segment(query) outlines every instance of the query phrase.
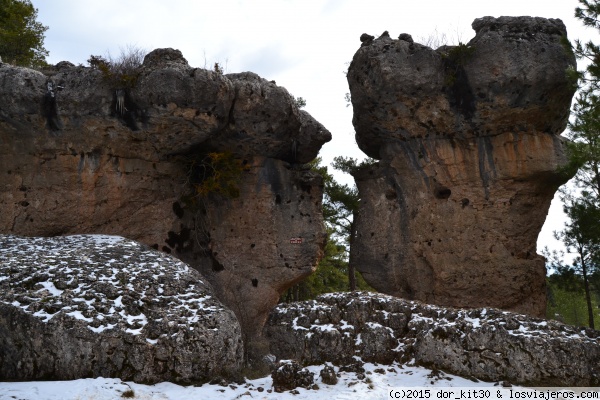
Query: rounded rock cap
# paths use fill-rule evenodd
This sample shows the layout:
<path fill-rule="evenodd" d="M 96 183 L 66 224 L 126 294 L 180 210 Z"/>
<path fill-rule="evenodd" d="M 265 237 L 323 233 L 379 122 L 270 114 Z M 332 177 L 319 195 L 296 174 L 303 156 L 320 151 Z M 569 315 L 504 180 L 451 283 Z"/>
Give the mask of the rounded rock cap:
<path fill-rule="evenodd" d="M 175 49 L 171 48 L 161 48 L 153 50 L 144 57 L 143 66 L 148 67 L 161 67 L 169 65 L 171 66 L 178 64 L 182 66 L 189 67 L 187 60 L 183 56 L 180 50 Z"/>

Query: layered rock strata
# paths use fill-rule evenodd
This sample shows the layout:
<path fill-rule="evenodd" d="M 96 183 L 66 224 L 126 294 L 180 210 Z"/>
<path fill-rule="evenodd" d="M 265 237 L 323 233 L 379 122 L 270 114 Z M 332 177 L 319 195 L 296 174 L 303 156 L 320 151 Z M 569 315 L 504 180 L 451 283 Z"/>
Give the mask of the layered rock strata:
<path fill-rule="evenodd" d="M 566 71 L 575 68 L 575 58 L 561 43 L 567 31 L 560 20 L 524 17 L 484 17 L 472 22 L 476 35 L 469 43 L 433 49 L 414 42 L 407 33 L 393 40 L 387 32 L 376 39 L 365 34 L 348 70 L 357 141 L 363 152 L 381 162 L 354 174 L 362 201 L 356 222 L 357 236 L 352 249 L 352 257 L 367 282 L 381 292 L 442 305 L 461 306 L 489 306 L 541 316 L 545 313 L 545 260 L 536 253 L 536 241 L 555 191 L 566 180 L 556 171 L 565 161 L 563 141 L 559 135 L 565 128 L 575 88 Z"/>
<path fill-rule="evenodd" d="M 293 359 L 304 365 L 330 362 L 340 365 L 355 363 L 355 357 L 360 357 L 363 361 L 390 364 L 396 361 L 403 363 L 408 362 L 462 376 L 489 381 L 503 381 L 515 384 L 546 386 L 597 386 L 600 381 L 600 332 L 490 308 L 468 309 L 455 309 L 429 305 L 381 294 L 354 292 L 322 295 L 313 301 L 277 305 L 264 328 L 273 352 L 279 359 Z"/>
<path fill-rule="evenodd" d="M 121 237 L 100 235 L 87 235 L 50 238 L 29 238 L 0 234 L 0 380 L 65 380 L 95 377 L 116 377 L 141 383 L 174 382 L 185 384 L 206 382 L 219 376 L 229 378 L 235 377 L 242 368 L 243 348 L 241 328 L 234 314 L 217 300 L 209 284 L 193 269 L 173 257 Z"/>
<path fill-rule="evenodd" d="M 244 320 L 244 332 L 257 332 L 284 290 L 312 272 L 321 257 L 325 236 L 321 213 L 322 184 L 318 176 L 298 166 L 315 158 L 322 144 L 331 139 L 330 133 L 307 113 L 298 109 L 294 98 L 285 89 L 250 72 L 225 75 L 219 72 L 190 67 L 178 50 L 160 48 L 148 54 L 140 68 L 123 73 L 96 62 L 96 68 L 78 67 L 64 61 L 44 73 L 0 63 L 0 209 L 0 232 L 34 236 L 52 236 L 82 233 L 100 233 L 121 235 L 175 255 L 205 273 L 223 301 Z M 214 177 L 223 172 L 210 161 L 209 153 L 221 154 L 227 162 L 223 168 L 238 168 L 226 185 Z M 208 178 L 231 189 L 225 196 L 217 191 L 198 195 L 196 188 Z"/>

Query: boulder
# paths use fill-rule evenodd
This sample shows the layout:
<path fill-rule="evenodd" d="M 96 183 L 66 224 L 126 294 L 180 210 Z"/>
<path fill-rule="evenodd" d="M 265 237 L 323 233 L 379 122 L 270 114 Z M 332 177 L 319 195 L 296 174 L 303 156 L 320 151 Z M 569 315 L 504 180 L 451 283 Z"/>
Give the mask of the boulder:
<path fill-rule="evenodd" d="M 294 361 L 287 360 L 280 362 L 276 369 L 272 372 L 271 376 L 273 381 L 273 387 L 275 392 L 279 393 L 301 387 L 309 390 L 314 385 L 314 374 Z"/>
<path fill-rule="evenodd" d="M 325 365 L 323 369 L 319 373 L 321 380 L 324 384 L 331 385 L 336 385 L 338 382 L 338 378 L 334 368 L 333 367 L 329 365 Z"/>
<path fill-rule="evenodd" d="M 210 285 L 202 279 L 199 273 L 173 257 L 150 249 L 138 243 L 121 237 L 101 235 L 86 235 L 51 238 L 30 238 L 0 234 L 0 380 L 65 380 L 95 377 L 113 377 L 148 384 L 167 381 L 183 384 L 200 383 L 219 377 L 234 378 L 241 368 L 243 349 L 241 328 L 234 314 L 217 300 Z"/>
<path fill-rule="evenodd" d="M 538 386 L 594 386 L 600 384 L 600 332 L 491 308 L 458 309 L 429 305 L 381 294 L 356 292 L 323 295 L 312 301 L 278 305 L 273 311 L 265 328 L 265 335 L 269 339 L 274 355 L 282 359 L 293 359 L 304 365 L 330 362 L 339 365 L 356 364 L 355 357 L 360 357 L 363 361 L 390 364 L 395 361 L 402 363 L 407 362 L 467 377 L 490 381 L 506 381 L 514 384 Z"/>
<path fill-rule="evenodd" d="M 330 133 L 307 113 L 298 109 L 294 98 L 286 90 L 251 73 L 225 75 L 221 72 L 190 67 L 180 51 L 172 49 L 157 49 L 146 56 L 140 68 L 122 72 L 104 68 L 101 63 L 89 68 L 62 63 L 47 74 L 6 64 L 0 65 L 0 206 L 0 232 L 31 236 L 54 236 L 85 233 L 100 233 L 124 236 L 181 258 L 197 269 L 211 272 L 213 253 L 220 253 L 215 259 L 227 272 L 227 280 L 210 273 L 207 278 L 221 296 L 233 281 L 247 283 L 251 290 L 264 291 L 264 296 L 224 297 L 223 301 L 249 322 L 244 324 L 244 331 L 256 332 L 284 290 L 311 272 L 321 257 L 325 233 L 321 215 L 321 183 L 318 176 L 298 167 L 316 156 L 322 144 L 331 139 Z M 231 184 L 237 193 L 219 197 L 214 193 L 199 195 L 196 189 L 213 166 L 205 162 L 210 153 L 220 154 L 240 165 L 241 172 Z M 239 238 L 225 234 L 223 221 L 232 229 L 242 228 L 232 218 L 247 218 L 250 209 L 266 213 L 252 215 L 256 225 L 245 225 Z M 288 250 L 274 248 L 293 237 L 302 235 L 303 243 Z M 244 252 L 227 254 L 237 239 L 244 244 Z M 246 252 L 252 242 L 257 251 Z M 270 202 L 264 205 L 255 203 L 266 199 Z M 257 278 L 259 290 L 251 284 Z"/>
<path fill-rule="evenodd" d="M 408 39 L 405 33 L 397 40 L 386 35 L 364 42 L 355 55 L 348 71 L 357 141 L 361 149 L 369 156 L 380 160 L 379 164 L 356 172 L 355 177 L 361 200 L 356 223 L 357 235 L 352 248 L 352 258 L 368 283 L 381 292 L 436 304 L 464 307 L 490 306 L 540 316 L 545 312 L 545 260 L 536 253 L 536 242 L 554 194 L 566 178 L 556 171 L 566 160 L 561 132 L 565 129 L 575 87 L 566 72 L 575 67 L 575 59 L 560 42 L 567 32 L 561 20 L 524 17 L 484 17 L 472 23 L 477 34 L 469 43 L 432 49 Z"/>

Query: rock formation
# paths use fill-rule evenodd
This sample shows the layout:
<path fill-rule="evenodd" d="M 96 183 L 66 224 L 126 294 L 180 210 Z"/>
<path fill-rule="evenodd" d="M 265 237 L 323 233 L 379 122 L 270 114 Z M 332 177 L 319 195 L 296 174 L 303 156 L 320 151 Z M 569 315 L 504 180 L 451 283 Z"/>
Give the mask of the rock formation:
<path fill-rule="evenodd" d="M 220 376 L 230 378 L 239 372 L 244 357 L 241 328 L 234 314 L 217 300 L 211 288 L 197 272 L 173 257 L 121 237 L 88 235 L 51 238 L 28 238 L 0 234 L 0 380 L 66 380 L 90 377 L 114 377 L 144 383 L 168 381 L 185 384 L 207 381 Z"/>
<path fill-rule="evenodd" d="M 314 381 L 314 373 L 311 372 L 304 368 L 296 362 L 292 360 L 286 360 L 280 362 L 271 374 L 273 381 L 273 388 L 275 392 L 280 393 L 286 391 L 292 390 L 298 387 L 302 387 L 306 389 L 312 388 Z"/>
<path fill-rule="evenodd" d="M 363 361 L 387 364 L 397 361 L 402 363 L 412 360 L 418 365 L 472 378 L 490 381 L 505 381 L 515 384 L 547 386 L 594 386 L 600 384 L 600 332 L 490 308 L 468 309 L 443 308 L 381 294 L 355 292 L 323 295 L 312 301 L 278 305 L 271 315 L 264 332 L 271 344 L 271 349 L 278 358 L 296 360 L 303 365 L 330 362 L 340 365 L 355 363 L 354 356 L 360 356 Z"/>
<path fill-rule="evenodd" d="M 575 67 L 575 59 L 560 42 L 567 31 L 561 20 L 525 17 L 484 17 L 472 22 L 476 35 L 469 43 L 432 49 L 415 42 L 405 33 L 396 41 L 386 32 L 376 39 L 364 34 L 348 71 L 357 143 L 368 156 L 381 160 L 378 165 L 356 172 L 355 177 L 362 201 L 356 223 L 357 237 L 353 244 L 352 256 L 367 282 L 381 292 L 437 304 L 464 307 L 489 306 L 541 316 L 545 313 L 545 270 L 543 258 L 536 254 L 536 241 L 555 191 L 565 180 L 556 171 L 565 161 L 562 139 L 558 136 L 566 126 L 574 85 L 567 77 L 567 70 Z"/>
<path fill-rule="evenodd" d="M 259 331 L 271 308 L 278 302 L 279 294 L 314 270 L 323 250 L 325 235 L 321 214 L 322 184 L 318 176 L 298 166 L 315 158 L 322 144 L 330 140 L 331 134 L 308 114 L 298 109 L 293 98 L 285 89 L 252 73 L 229 74 L 190 67 L 178 50 L 160 48 L 147 55 L 141 68 L 123 73 L 96 62 L 96 68 L 77 67 L 67 62 L 59 63 L 45 75 L 38 71 L 0 64 L 0 209 L 0 232 L 32 236 L 51 236 L 84 233 L 99 233 L 121 235 L 175 255 L 206 274 L 222 301 L 236 312 L 248 336 Z M 206 159 L 211 152 L 222 156 L 238 173 L 227 185 L 231 192 L 226 195 L 210 192 L 200 197 L 194 188 L 222 172 Z"/>

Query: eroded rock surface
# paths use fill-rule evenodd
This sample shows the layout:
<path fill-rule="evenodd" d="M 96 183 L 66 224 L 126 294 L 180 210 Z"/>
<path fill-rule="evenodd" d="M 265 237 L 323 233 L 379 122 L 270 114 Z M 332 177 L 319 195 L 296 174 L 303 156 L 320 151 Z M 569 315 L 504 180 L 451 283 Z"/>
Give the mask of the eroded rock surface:
<path fill-rule="evenodd" d="M 203 275 L 212 282 L 220 298 L 227 299 L 228 306 L 234 310 L 247 334 L 251 336 L 259 335 L 271 309 L 278 303 L 281 293 L 294 283 L 309 276 L 316 269 L 316 261 L 321 258 L 326 237 L 323 231 L 321 206 L 322 186 L 320 177 L 305 168 L 291 168 L 282 161 L 255 157 L 249 162 L 239 187 L 240 195 L 235 198 L 225 199 L 218 197 L 204 200 L 203 212 L 195 212 L 193 206 L 182 208 L 180 216 L 181 232 L 190 232 L 187 237 L 177 236 L 181 242 L 176 249 L 176 254 L 196 265 Z"/>
<path fill-rule="evenodd" d="M 230 378 L 239 372 L 243 357 L 243 348 L 241 328 L 233 312 L 222 305 L 199 273 L 173 257 L 150 249 L 135 242 L 114 236 L 87 235 L 52 238 L 29 238 L 0 234 L 0 380 L 66 380 L 93 377 L 112 377 L 146 383 L 167 381 L 183 383 L 204 382 L 220 376 Z"/>
<path fill-rule="evenodd" d="M 285 391 L 292 390 L 298 387 L 302 387 L 309 390 L 314 384 L 314 374 L 301 366 L 295 361 L 287 360 L 279 363 L 271 375 L 273 380 L 273 387 L 276 392 L 280 393 Z"/>
<path fill-rule="evenodd" d="M 555 191 L 565 180 L 556 171 L 565 161 L 562 139 L 558 136 L 565 128 L 575 87 L 567 77 L 567 70 L 575 67 L 575 59 L 559 41 L 567 32 L 561 20 L 524 17 L 484 17 L 472 23 L 477 35 L 467 44 L 433 49 L 413 42 L 405 33 L 397 41 L 386 33 L 376 39 L 365 37 L 349 68 L 348 77 L 352 99 L 357 143 L 366 154 L 380 160 L 379 165 L 358 172 L 355 176 L 362 201 L 356 223 L 357 236 L 352 249 L 353 259 L 367 282 L 381 292 L 437 304 L 463 307 L 490 306 L 541 316 L 545 313 L 545 271 L 543 258 L 536 254 L 536 241 Z"/>
<path fill-rule="evenodd" d="M 305 365 L 331 362 L 340 365 L 353 364 L 355 355 L 364 361 L 389 364 L 395 361 L 403 363 L 413 360 L 418 365 L 468 377 L 489 381 L 504 381 L 521 384 L 547 386 L 596 386 L 600 381 L 600 332 L 490 308 L 468 309 L 456 309 L 433 306 L 380 294 L 354 292 L 323 295 L 312 301 L 278 305 L 271 315 L 265 329 L 273 353 L 280 359 L 293 359 Z"/>
<path fill-rule="evenodd" d="M 61 62 L 45 75 L 38 71 L 2 64 L 0 68 L 0 212 L 0 232 L 32 236 L 51 236 L 85 233 L 100 233 L 121 235 L 176 255 L 203 272 L 210 271 L 215 259 L 215 272 L 225 271 L 226 279 L 212 273 L 208 278 L 224 301 L 240 317 L 245 316 L 244 331 L 260 331 L 260 325 L 285 289 L 312 272 L 321 256 L 325 233 L 320 213 L 321 183 L 318 176 L 298 169 L 298 165 L 314 159 L 322 144 L 331 139 L 330 133 L 307 113 L 298 109 L 294 99 L 285 89 L 252 73 L 228 74 L 190 67 L 178 50 L 159 49 L 148 54 L 139 70 L 126 76 L 128 85 L 119 87 L 122 78 L 105 74 L 100 70 Z M 194 185 L 203 179 L 198 170 L 210 152 L 229 153 L 244 166 L 237 183 L 239 196 L 198 198 Z M 250 287 L 229 295 L 225 292 L 239 280 Z M 303 242 L 287 250 L 285 244 L 296 234 Z M 254 224 L 240 225 L 250 215 Z"/>

